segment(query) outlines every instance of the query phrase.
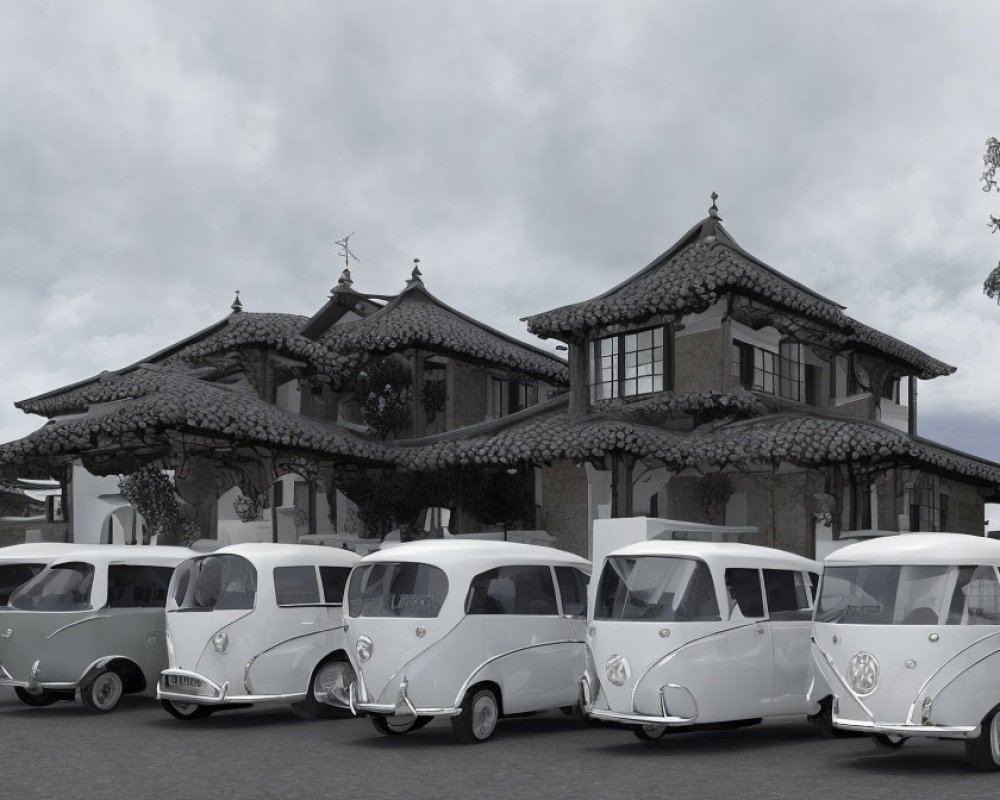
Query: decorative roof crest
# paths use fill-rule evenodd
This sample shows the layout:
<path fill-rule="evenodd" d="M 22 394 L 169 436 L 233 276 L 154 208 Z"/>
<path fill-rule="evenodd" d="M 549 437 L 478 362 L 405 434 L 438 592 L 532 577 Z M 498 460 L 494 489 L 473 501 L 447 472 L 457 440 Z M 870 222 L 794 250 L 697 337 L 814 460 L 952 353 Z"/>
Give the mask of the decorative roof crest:
<path fill-rule="evenodd" d="M 239 297 L 240 291 L 238 288 L 235 292 L 235 298 L 231 306 L 232 312 L 235 313 L 239 313 L 243 310 L 243 305 Z"/>

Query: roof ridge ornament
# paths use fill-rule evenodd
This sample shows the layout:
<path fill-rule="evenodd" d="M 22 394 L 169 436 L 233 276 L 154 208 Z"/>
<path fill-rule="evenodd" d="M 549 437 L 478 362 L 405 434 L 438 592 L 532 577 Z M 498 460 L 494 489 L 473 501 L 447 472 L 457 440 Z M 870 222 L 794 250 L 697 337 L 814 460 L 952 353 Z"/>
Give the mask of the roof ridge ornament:
<path fill-rule="evenodd" d="M 411 273 L 411 277 L 407 282 L 407 287 L 415 283 L 422 283 L 422 273 L 419 268 L 420 258 L 413 258 L 414 266 Z"/>
<path fill-rule="evenodd" d="M 243 305 L 239 298 L 240 290 L 236 288 L 235 293 L 235 298 L 231 306 L 231 308 L 233 313 L 239 313 L 243 310 Z"/>
<path fill-rule="evenodd" d="M 349 248 L 349 238 L 355 234 L 353 231 L 340 240 L 336 240 L 335 244 L 341 248 L 337 255 L 344 258 L 345 268 L 342 272 L 338 280 L 338 285 L 331 290 L 331 297 L 336 291 L 350 290 L 353 282 L 351 276 L 349 268 L 351 259 L 357 261 L 361 261 Z"/>
<path fill-rule="evenodd" d="M 714 219 L 721 220 L 718 207 L 716 203 L 719 196 L 717 192 L 713 191 L 710 196 L 712 200 L 712 204 L 708 212 L 710 217 Z"/>

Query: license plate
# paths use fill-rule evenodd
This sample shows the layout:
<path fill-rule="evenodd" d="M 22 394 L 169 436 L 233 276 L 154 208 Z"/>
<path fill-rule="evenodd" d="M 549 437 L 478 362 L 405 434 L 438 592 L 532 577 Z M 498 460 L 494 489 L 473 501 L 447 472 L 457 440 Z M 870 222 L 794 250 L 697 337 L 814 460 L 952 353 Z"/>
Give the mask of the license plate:
<path fill-rule="evenodd" d="M 168 686 L 192 688 L 200 688 L 203 682 L 199 679 L 182 675 L 167 675 L 167 682 Z"/>

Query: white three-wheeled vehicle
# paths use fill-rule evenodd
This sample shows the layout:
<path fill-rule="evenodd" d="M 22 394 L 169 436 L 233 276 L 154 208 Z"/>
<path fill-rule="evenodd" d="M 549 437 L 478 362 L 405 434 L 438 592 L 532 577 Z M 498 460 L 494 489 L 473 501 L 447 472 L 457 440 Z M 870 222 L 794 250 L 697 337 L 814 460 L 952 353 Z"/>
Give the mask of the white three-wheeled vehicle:
<path fill-rule="evenodd" d="M 582 679 L 584 709 L 591 717 L 632 727 L 638 738 L 649 742 L 669 733 L 709 727 L 731 727 L 759 723 L 764 717 L 816 713 L 819 705 L 807 698 L 810 684 L 810 634 L 813 589 L 820 567 L 812 560 L 776 549 L 734 542 L 671 540 L 671 536 L 726 531 L 721 527 L 642 518 L 595 521 L 594 538 L 617 534 L 634 543 L 606 553 L 592 596 L 588 634 L 589 663 Z"/>
<path fill-rule="evenodd" d="M 105 713 L 115 708 L 124 693 L 153 693 L 159 673 L 167 663 L 163 610 L 170 578 L 176 565 L 192 553 L 181 547 L 95 545 L 52 560 L 40 573 L 14 591 L 5 610 L 0 613 L 0 684 L 14 687 L 17 697 L 30 706 L 44 706 L 61 699 L 72 700 L 77 693 L 87 709 Z"/>
<path fill-rule="evenodd" d="M 835 551 L 825 559 L 822 586 L 815 618 L 813 655 L 818 674 L 832 693 L 829 699 L 833 725 L 840 729 L 870 733 L 878 746 L 891 749 L 901 746 L 908 737 L 963 738 L 969 759 L 980 769 L 1000 770 L 1000 588 L 1000 542 L 982 537 L 950 533 L 906 533 L 862 541 Z"/>
<path fill-rule="evenodd" d="M 175 572 L 166 606 L 169 664 L 159 679 L 157 694 L 166 710 L 180 720 L 204 717 L 217 710 L 267 703 L 288 703 L 302 716 L 317 717 L 349 715 L 347 691 L 354 676 L 346 655 L 342 609 L 344 587 L 351 567 L 361 559 L 353 552 L 331 547 L 299 544 L 250 543 L 229 546 L 185 561 Z"/>
<path fill-rule="evenodd" d="M 443 539 L 418 541 L 367 555 L 352 571 L 348 587 L 347 623 L 350 655 L 358 677 L 351 689 L 352 709 L 369 715 L 378 731 L 392 735 L 415 730 L 437 716 L 449 716 L 458 741 L 473 743 L 488 740 L 502 716 L 577 705 L 578 678 L 584 663 L 588 560 L 550 547 L 516 543 Z"/>

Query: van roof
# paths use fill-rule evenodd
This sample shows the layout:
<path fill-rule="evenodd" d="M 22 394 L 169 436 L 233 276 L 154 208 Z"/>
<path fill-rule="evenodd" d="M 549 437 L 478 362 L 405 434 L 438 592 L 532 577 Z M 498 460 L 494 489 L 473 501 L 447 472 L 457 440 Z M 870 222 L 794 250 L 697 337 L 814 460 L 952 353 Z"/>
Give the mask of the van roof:
<path fill-rule="evenodd" d="M 1000 541 L 981 536 L 943 532 L 939 533 L 902 533 L 898 535 L 875 538 L 848 545 L 833 552 L 824 561 L 825 565 L 858 564 L 884 564 L 889 565 L 912 564 L 937 565 L 983 563 L 1000 564 Z"/>
<path fill-rule="evenodd" d="M 94 545 L 90 546 L 82 546 L 53 560 L 50 565 L 79 561 L 101 565 L 116 563 L 174 566 L 192 555 L 193 551 L 185 547 L 153 545 Z"/>
<path fill-rule="evenodd" d="M 487 570 L 492 563 L 497 566 L 518 563 L 565 565 L 581 568 L 589 572 L 591 563 L 586 559 L 570 552 L 546 546 L 503 541 L 478 540 L 456 541 L 452 539 L 429 539 L 406 543 L 383 550 L 376 551 L 363 557 L 362 562 L 383 562 L 410 561 L 428 563 L 439 566 L 477 564 Z"/>
<path fill-rule="evenodd" d="M 229 545 L 210 552 L 197 553 L 195 557 L 202 558 L 227 554 L 238 555 L 258 564 L 279 565 L 288 564 L 303 565 L 310 564 L 332 566 L 351 566 L 361 559 L 356 553 L 340 548 L 307 544 L 258 542 Z"/>
<path fill-rule="evenodd" d="M 790 552 L 758 545 L 732 542 L 713 542 L 678 540 L 649 540 L 628 545 L 608 553 L 607 557 L 616 556 L 676 556 L 703 559 L 710 562 L 721 561 L 728 565 L 739 564 L 753 567 L 795 569 L 819 572 L 821 568 L 821 563 Z"/>
<path fill-rule="evenodd" d="M 66 554 L 79 551 L 88 548 L 84 545 L 61 542 L 31 542 L 0 547 L 0 562 L 51 560 Z"/>

